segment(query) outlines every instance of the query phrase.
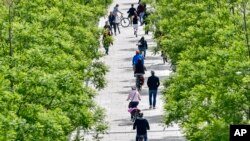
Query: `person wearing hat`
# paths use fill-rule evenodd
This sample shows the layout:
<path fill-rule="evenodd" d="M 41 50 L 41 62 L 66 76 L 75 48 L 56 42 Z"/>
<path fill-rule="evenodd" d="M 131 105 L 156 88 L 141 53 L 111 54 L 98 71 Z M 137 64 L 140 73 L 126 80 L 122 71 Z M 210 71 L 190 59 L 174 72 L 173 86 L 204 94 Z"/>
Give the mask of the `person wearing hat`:
<path fill-rule="evenodd" d="M 131 89 L 132 89 L 127 98 L 127 102 L 129 100 L 131 100 L 129 104 L 128 108 L 133 108 L 138 106 L 140 99 L 141 101 L 140 93 L 137 91 L 135 86 L 132 86 Z"/>
<path fill-rule="evenodd" d="M 136 141 L 140 140 L 138 139 L 142 137 L 144 138 L 144 141 L 147 141 L 147 130 L 150 130 L 150 127 L 148 122 L 147 119 L 143 118 L 143 113 L 139 113 L 138 117 L 135 121 L 133 125 L 133 130 L 135 130 L 136 128 L 137 132 L 136 137 Z"/>
<path fill-rule="evenodd" d="M 151 71 L 151 76 L 148 78 L 147 85 L 149 89 L 149 103 L 150 107 L 149 107 L 151 110 L 153 104 L 153 109 L 155 109 L 156 104 L 157 90 L 160 84 L 159 78 L 156 76 L 155 77 L 155 72 L 153 71 Z M 153 103 L 152 101 L 153 98 Z"/>

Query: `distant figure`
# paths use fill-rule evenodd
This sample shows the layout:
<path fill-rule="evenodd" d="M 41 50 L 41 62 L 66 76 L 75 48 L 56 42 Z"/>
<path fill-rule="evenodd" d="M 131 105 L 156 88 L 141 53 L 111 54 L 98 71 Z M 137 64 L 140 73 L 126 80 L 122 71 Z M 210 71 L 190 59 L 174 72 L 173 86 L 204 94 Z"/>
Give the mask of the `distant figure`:
<path fill-rule="evenodd" d="M 138 62 L 138 60 L 142 60 L 142 64 L 144 64 L 144 59 L 142 55 L 141 56 L 138 50 L 137 50 L 135 55 L 133 56 L 132 63 L 133 67 L 135 67 L 135 66 Z"/>
<path fill-rule="evenodd" d="M 128 15 L 128 18 L 130 18 L 130 25 L 132 25 L 132 18 L 136 12 L 136 9 L 135 9 L 133 4 L 131 4 L 131 8 L 127 11 Z"/>
<path fill-rule="evenodd" d="M 111 31 L 112 30 L 110 24 L 109 26 L 109 21 L 106 21 L 104 27 L 104 29 L 109 31 L 110 33 Z"/>
<path fill-rule="evenodd" d="M 141 59 L 140 58 L 135 66 L 134 74 L 145 74 L 145 69 L 146 69 L 144 65 L 145 64 L 143 64 Z"/>
<path fill-rule="evenodd" d="M 147 42 L 143 36 L 142 36 L 140 40 L 138 42 L 138 48 L 140 52 L 141 55 L 143 52 L 144 60 L 146 57 L 146 51 L 148 48 Z"/>
<path fill-rule="evenodd" d="M 120 11 L 119 10 L 119 4 L 116 4 L 116 5 L 113 10 L 113 13 L 115 16 L 119 14 L 117 13 L 124 14 Z"/>
<path fill-rule="evenodd" d="M 138 23 L 139 19 L 137 14 L 134 14 L 133 19 L 132 19 L 134 31 L 134 34 L 137 38 L 138 27 Z"/>
<path fill-rule="evenodd" d="M 155 109 L 156 104 L 157 90 L 160 84 L 159 78 L 156 76 L 155 77 L 155 72 L 153 71 L 151 71 L 151 75 L 148 79 L 147 84 L 149 88 L 149 102 L 150 108 L 149 106 L 150 110 L 152 107 L 152 103 L 153 105 L 153 109 Z M 152 97 L 153 99 L 153 104 L 152 101 Z"/>
<path fill-rule="evenodd" d="M 137 119 L 135 121 L 133 125 L 133 130 L 137 129 L 136 140 L 137 141 L 139 141 L 139 139 L 144 138 L 144 141 L 147 141 L 147 130 L 150 130 L 150 128 L 149 124 L 147 120 L 143 118 L 143 113 L 139 113 L 139 115 Z"/>
<path fill-rule="evenodd" d="M 109 16 L 108 16 L 110 27 L 111 25 L 111 29 L 114 28 L 114 32 L 116 36 L 116 29 L 115 18 L 116 18 L 114 14 L 112 13 L 114 12 L 110 12 Z M 111 32 L 113 35 L 112 29 Z"/>
<path fill-rule="evenodd" d="M 144 4 L 140 3 L 139 4 L 137 8 L 137 13 L 140 18 L 140 22 L 142 26 L 143 24 L 143 19 L 145 11 L 145 9 Z"/>

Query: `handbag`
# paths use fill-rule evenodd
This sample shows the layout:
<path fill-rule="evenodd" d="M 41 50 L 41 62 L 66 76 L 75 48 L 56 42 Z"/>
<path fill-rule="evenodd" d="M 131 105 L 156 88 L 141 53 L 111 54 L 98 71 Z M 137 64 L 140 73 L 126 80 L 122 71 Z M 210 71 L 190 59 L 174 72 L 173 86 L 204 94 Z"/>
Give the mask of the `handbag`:
<path fill-rule="evenodd" d="M 133 97 L 129 103 L 128 108 L 132 107 L 133 101 L 132 101 L 134 98 L 136 94 L 136 92 L 135 92 Z"/>

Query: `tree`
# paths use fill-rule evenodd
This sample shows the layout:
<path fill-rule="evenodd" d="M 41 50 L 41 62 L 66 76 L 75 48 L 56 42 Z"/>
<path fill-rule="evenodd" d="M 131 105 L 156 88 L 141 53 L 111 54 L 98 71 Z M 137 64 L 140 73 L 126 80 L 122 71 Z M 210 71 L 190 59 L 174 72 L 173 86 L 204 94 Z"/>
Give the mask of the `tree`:
<path fill-rule="evenodd" d="M 196 1 L 192 0 L 186 1 L 159 0 L 156 4 L 157 11 L 152 19 L 158 18 L 159 22 L 156 25 L 155 37 L 160 48 L 159 50 L 167 53 L 171 60 L 177 64 L 177 72 L 170 77 L 165 84 L 164 96 L 166 101 L 165 108 L 165 122 L 169 125 L 173 122 L 179 123 L 183 129 L 188 140 L 205 140 L 209 141 L 220 140 L 228 140 L 229 128 L 229 124 L 244 124 L 249 123 L 250 112 L 249 107 L 250 102 L 249 95 L 249 62 L 247 41 L 249 32 L 243 27 L 248 27 L 249 23 L 244 19 L 247 19 L 242 12 L 242 2 L 244 7 L 244 1 L 218 1 L 213 0 L 205 1 Z"/>
<path fill-rule="evenodd" d="M 0 140 L 42 140 L 65 140 L 70 133 L 78 127 L 82 127 L 83 130 L 88 130 L 99 126 L 98 120 L 95 119 L 97 114 L 99 118 L 103 118 L 104 114 L 99 114 L 100 110 L 93 100 L 97 93 L 95 89 L 100 89 L 104 87 L 106 83 L 103 76 L 107 73 L 107 68 L 103 63 L 97 60 L 103 55 L 98 51 L 99 45 L 99 39 L 101 32 L 97 27 L 98 21 L 98 17 L 104 14 L 104 6 L 102 1 L 89 1 L 87 4 L 80 1 L 75 1 L 55 0 L 51 1 L 43 0 L 31 1 L 7 0 L 0 2 L 1 13 L 0 24 L 0 41 L 1 45 L 0 56 L 0 75 L 0 79 L 2 84 L 0 90 L 0 99 L 3 103 L 1 106 L 3 110 L 0 115 L 4 120 L 0 121 L 1 128 L 0 131 Z M 83 85 L 84 81 L 93 80 L 95 88 Z M 97 132 L 103 132 L 101 129 Z"/>

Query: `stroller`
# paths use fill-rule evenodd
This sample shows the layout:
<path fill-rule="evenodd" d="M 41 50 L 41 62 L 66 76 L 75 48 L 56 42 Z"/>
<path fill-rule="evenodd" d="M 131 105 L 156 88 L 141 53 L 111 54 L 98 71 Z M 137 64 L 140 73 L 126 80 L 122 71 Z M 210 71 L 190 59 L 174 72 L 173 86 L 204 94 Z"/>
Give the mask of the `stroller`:
<path fill-rule="evenodd" d="M 136 107 L 132 107 L 134 108 L 130 108 L 129 107 L 128 112 L 130 112 L 131 116 L 131 121 L 134 122 L 135 122 L 135 121 L 137 118 L 141 110 Z"/>

